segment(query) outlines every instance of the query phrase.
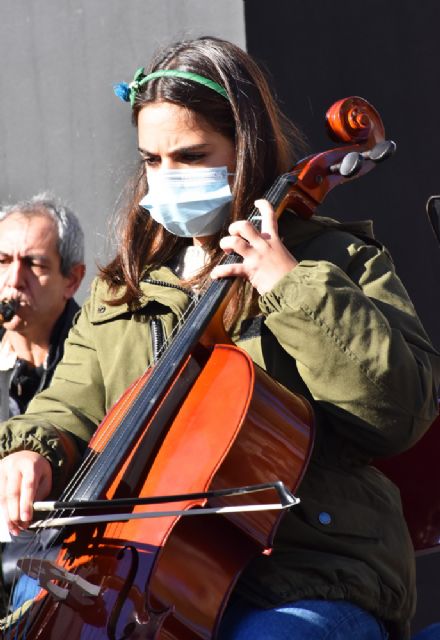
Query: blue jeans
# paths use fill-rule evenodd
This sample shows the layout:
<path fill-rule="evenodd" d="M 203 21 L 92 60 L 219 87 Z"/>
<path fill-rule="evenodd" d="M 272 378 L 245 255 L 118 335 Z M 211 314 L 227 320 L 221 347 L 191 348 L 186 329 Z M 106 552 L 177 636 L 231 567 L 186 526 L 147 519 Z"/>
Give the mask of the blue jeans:
<path fill-rule="evenodd" d="M 353 604 L 343 601 L 305 600 L 280 606 L 272 609 L 259 609 L 237 599 L 228 609 L 222 621 L 218 638 L 222 640 L 386 640 L 388 635 L 383 626 L 373 615 Z M 21 576 L 17 582 L 13 600 L 13 610 L 38 593 L 39 589 L 37 582 L 25 576 Z"/>
<path fill-rule="evenodd" d="M 371 614 L 357 606 L 344 601 L 308 600 L 298 601 L 270 609 L 259 609 L 240 600 L 236 600 L 228 607 L 220 627 L 219 640 L 385 640 L 389 637 L 382 624 Z"/>
<path fill-rule="evenodd" d="M 38 582 L 26 575 L 21 574 L 18 578 L 13 590 L 12 595 L 11 610 L 14 611 L 23 605 L 27 600 L 31 600 L 38 594 L 41 589 Z"/>

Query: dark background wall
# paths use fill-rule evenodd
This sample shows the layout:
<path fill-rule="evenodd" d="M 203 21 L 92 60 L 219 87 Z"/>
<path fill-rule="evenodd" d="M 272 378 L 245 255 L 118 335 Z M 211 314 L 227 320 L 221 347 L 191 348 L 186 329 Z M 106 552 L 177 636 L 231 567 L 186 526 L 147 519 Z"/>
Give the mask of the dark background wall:
<path fill-rule="evenodd" d="M 342 220 L 372 218 L 377 238 L 387 245 L 393 255 L 398 272 L 409 292 L 424 324 L 436 346 L 440 347 L 440 248 L 429 223 L 425 208 L 428 197 L 440 193 L 439 143 L 440 139 L 440 100 L 438 27 L 440 23 L 440 2 L 436 0 L 364 0 L 360 3 L 349 0 L 271 0 L 269 8 L 268 0 L 245 0 L 245 16 L 247 48 L 267 68 L 284 109 L 306 134 L 311 152 L 321 151 L 334 145 L 327 137 L 324 125 L 325 111 L 335 100 L 353 95 L 362 96 L 375 106 L 383 120 L 387 136 L 397 143 L 397 153 L 369 174 L 333 191 L 320 209 L 320 213 Z M 439 619 L 440 579 L 440 553 L 436 553 L 417 557 L 418 606 L 412 629 L 416 631 Z M 413 455 L 411 468 L 398 470 L 401 478 L 412 474 L 413 483 L 418 483 L 424 459 Z M 434 482 L 427 486 L 415 485 L 434 499 L 438 479 L 434 468 L 426 471 Z"/>
<path fill-rule="evenodd" d="M 267 0 L 245 0 L 247 50 L 268 68 L 279 97 L 286 111 L 306 134 L 311 152 L 323 150 L 333 144 L 326 136 L 323 119 L 327 108 L 336 100 L 352 95 L 362 96 L 375 106 L 383 120 L 387 136 L 397 143 L 396 155 L 363 178 L 334 190 L 319 212 L 341 220 L 373 218 L 376 235 L 392 252 L 399 272 L 432 339 L 440 346 L 440 249 L 424 212 L 428 196 L 440 192 L 440 178 L 438 154 L 440 123 L 440 100 L 438 27 L 440 23 L 440 3 L 436 0 L 364 0 L 360 3 L 349 0 L 271 0 L 269 8 Z"/>

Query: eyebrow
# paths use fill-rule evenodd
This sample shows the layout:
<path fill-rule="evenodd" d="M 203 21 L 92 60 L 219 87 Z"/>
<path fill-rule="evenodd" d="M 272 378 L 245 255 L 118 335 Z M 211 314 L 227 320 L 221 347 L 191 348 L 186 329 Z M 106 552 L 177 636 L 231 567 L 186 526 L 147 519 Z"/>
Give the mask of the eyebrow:
<path fill-rule="evenodd" d="M 210 143 L 202 143 L 200 144 L 196 144 L 177 148 L 171 151 L 171 155 L 179 153 L 185 153 L 191 151 L 203 150 L 210 147 Z M 138 146 L 138 150 L 140 154 L 149 155 L 158 155 L 157 153 L 151 152 Z"/>
<path fill-rule="evenodd" d="M 38 260 L 43 263 L 48 265 L 50 261 L 45 254 L 32 253 L 28 253 L 21 256 L 20 257 L 21 260 Z M 12 254 L 9 252 L 0 248 L 0 256 L 8 257 L 12 258 Z"/>
<path fill-rule="evenodd" d="M 40 254 L 28 253 L 30 254 L 26 254 L 22 257 L 25 259 L 38 260 L 44 264 L 48 264 L 50 261 L 45 254 Z"/>

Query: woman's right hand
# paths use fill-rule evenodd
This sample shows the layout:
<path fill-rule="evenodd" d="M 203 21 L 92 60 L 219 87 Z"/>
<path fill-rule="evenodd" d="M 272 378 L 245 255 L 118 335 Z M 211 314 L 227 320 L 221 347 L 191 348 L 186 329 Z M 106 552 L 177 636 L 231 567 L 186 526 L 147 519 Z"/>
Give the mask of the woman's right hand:
<path fill-rule="evenodd" d="M 20 451 L 8 455 L 0 461 L 0 502 L 11 533 L 16 535 L 23 529 L 27 528 L 31 522 L 33 511 L 33 504 L 35 500 L 43 500 L 49 495 L 52 485 L 52 469 L 48 460 L 36 452 L 30 451 Z"/>
<path fill-rule="evenodd" d="M 260 295 L 267 293 L 285 275 L 297 266 L 298 262 L 283 244 L 278 232 L 278 225 L 275 211 L 267 200 L 262 199 L 254 202 L 261 214 L 261 231 L 258 231 L 250 221 L 240 220 L 231 223 L 228 229 L 229 235 L 223 237 L 220 241 L 220 246 L 227 254 L 233 251 L 242 257 L 243 261 L 217 265 L 211 272 L 211 278 L 228 277 L 239 277 L 247 279 Z"/>

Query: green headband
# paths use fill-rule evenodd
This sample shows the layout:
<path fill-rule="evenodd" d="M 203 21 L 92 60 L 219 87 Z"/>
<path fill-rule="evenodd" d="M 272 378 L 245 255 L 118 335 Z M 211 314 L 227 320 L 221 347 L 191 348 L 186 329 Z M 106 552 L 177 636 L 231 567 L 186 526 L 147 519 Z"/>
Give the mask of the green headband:
<path fill-rule="evenodd" d="M 152 79 L 162 77 L 175 77 L 188 79 L 208 87 L 228 100 L 228 95 L 226 91 L 221 85 L 216 82 L 198 74 L 189 71 L 168 69 L 166 70 L 158 70 L 145 76 L 143 67 L 137 70 L 133 80 L 130 84 L 124 83 L 120 83 L 114 86 L 114 92 L 119 98 L 130 103 L 133 108 L 137 94 L 143 86 Z"/>

